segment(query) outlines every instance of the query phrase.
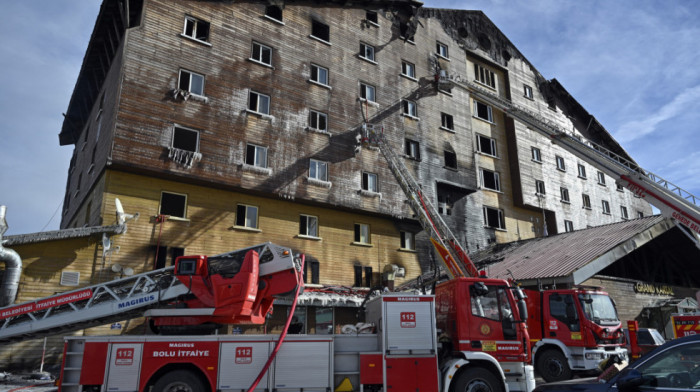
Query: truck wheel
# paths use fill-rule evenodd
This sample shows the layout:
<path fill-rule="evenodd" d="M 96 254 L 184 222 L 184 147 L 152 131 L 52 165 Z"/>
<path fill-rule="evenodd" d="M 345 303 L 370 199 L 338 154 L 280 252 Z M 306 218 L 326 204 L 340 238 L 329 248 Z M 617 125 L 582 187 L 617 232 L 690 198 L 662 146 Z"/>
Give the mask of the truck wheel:
<path fill-rule="evenodd" d="M 455 384 L 454 392 L 502 392 L 503 389 L 498 379 L 494 376 L 492 372 L 484 368 L 478 367 L 474 367 L 468 369 L 461 373 Z"/>
<path fill-rule="evenodd" d="M 551 382 L 567 380 L 571 379 L 572 375 L 572 371 L 569 366 L 566 358 L 561 351 L 549 349 L 537 357 L 537 371 L 546 382 Z"/>
<path fill-rule="evenodd" d="M 154 385 L 152 392 L 205 392 L 205 388 L 203 383 L 199 377 L 198 377 L 190 371 L 184 370 L 176 370 L 167 373 L 158 379 Z"/>

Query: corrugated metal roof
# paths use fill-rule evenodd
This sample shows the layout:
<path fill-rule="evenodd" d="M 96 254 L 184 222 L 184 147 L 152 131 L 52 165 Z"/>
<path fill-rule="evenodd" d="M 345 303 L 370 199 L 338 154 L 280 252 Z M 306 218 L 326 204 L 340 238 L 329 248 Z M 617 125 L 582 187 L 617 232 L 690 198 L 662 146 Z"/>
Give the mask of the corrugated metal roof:
<path fill-rule="evenodd" d="M 512 277 L 524 283 L 538 279 L 555 279 L 559 282 L 579 284 L 622 257 L 643 245 L 650 240 L 674 227 L 673 221 L 658 215 L 545 237 L 505 244 L 501 244 L 472 256 L 472 260 L 479 265 L 487 264 L 488 277 L 507 278 Z"/>

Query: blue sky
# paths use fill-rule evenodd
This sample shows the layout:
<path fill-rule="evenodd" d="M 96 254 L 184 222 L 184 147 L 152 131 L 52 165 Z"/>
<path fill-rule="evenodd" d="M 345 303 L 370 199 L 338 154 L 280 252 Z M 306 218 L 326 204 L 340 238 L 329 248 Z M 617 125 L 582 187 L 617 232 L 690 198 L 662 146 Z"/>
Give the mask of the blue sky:
<path fill-rule="evenodd" d="M 677 184 L 696 195 L 700 195 L 700 38 L 700 9 L 694 1 L 604 0 L 571 1 L 567 0 L 479 0 L 463 1 L 433 0 L 425 3 L 425 7 L 482 10 L 538 70 L 546 79 L 556 78 L 621 144 L 641 166 Z M 4 3 L 5 15 L 14 15 L 0 24 L 0 205 L 7 205 L 8 235 L 58 229 L 72 146 L 59 146 L 58 135 L 100 5 L 98 0 L 24 0 Z"/>

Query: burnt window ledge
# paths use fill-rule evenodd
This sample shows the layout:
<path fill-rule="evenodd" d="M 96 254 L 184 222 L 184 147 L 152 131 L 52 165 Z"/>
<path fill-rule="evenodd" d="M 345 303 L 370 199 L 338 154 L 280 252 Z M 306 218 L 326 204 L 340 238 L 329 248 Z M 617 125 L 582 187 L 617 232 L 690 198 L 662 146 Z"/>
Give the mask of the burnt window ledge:
<path fill-rule="evenodd" d="M 332 46 L 332 44 L 330 42 L 323 39 L 315 36 L 313 35 L 309 35 L 309 39 L 310 38 L 317 41 L 322 43 L 328 46 Z"/>
<path fill-rule="evenodd" d="M 181 33 L 180 35 L 181 37 L 197 43 L 201 44 L 205 46 L 212 47 L 212 44 L 206 41 L 200 40 L 186 35 Z"/>
<path fill-rule="evenodd" d="M 282 21 L 272 17 L 268 15 L 263 15 L 262 18 L 270 21 L 283 26 L 285 25 L 285 22 Z"/>
<path fill-rule="evenodd" d="M 271 176 L 272 174 L 272 169 L 270 168 L 256 166 L 245 163 L 241 163 L 241 170 L 247 172 L 264 175 Z"/>

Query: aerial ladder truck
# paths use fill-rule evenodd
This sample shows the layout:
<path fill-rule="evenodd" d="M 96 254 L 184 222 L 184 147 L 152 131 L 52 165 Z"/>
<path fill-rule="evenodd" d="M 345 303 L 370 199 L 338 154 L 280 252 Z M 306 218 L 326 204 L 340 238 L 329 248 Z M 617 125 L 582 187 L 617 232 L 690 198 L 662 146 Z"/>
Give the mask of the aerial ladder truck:
<path fill-rule="evenodd" d="M 627 353 L 623 348 L 622 325 L 607 294 L 597 289 L 576 288 L 568 290 L 525 290 L 531 317 L 528 321 L 529 330 L 535 341 L 532 347 L 532 360 L 536 370 L 549 382 L 570 378 L 573 370 L 587 371 L 596 369 L 599 361 L 614 355 L 621 359 L 626 359 Z M 682 188 L 639 166 L 635 163 L 571 131 L 565 130 L 538 114 L 501 97 L 497 94 L 460 75 L 449 75 L 443 70 L 439 70 L 435 78 L 442 89 L 454 87 L 464 89 L 473 97 L 502 111 L 507 115 L 546 136 L 553 142 L 579 158 L 594 165 L 621 185 L 659 209 L 664 216 L 672 218 L 691 232 L 680 230 L 700 248 L 700 199 Z M 576 321 L 568 324 L 552 317 L 549 306 L 545 306 L 545 298 L 565 299 L 568 295 L 574 299 L 569 305 L 574 312 Z M 598 311 L 608 315 L 606 320 L 597 319 L 592 315 L 595 307 L 599 307 Z"/>

